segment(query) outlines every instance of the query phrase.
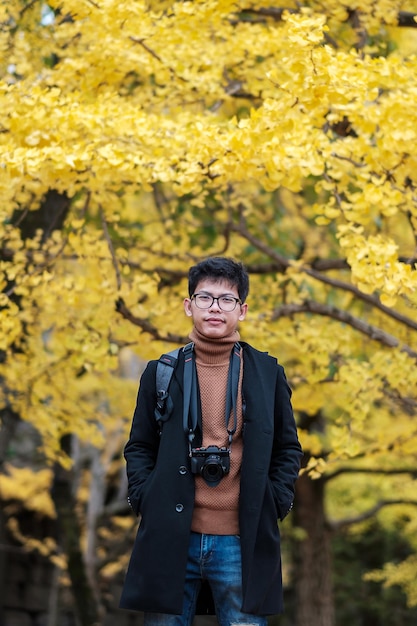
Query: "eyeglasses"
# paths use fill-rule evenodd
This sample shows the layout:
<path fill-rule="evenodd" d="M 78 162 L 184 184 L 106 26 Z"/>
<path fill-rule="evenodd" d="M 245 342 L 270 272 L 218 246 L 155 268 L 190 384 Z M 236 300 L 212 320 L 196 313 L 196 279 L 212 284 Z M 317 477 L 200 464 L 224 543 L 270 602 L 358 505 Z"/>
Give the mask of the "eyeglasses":
<path fill-rule="evenodd" d="M 221 296 L 217 298 L 207 294 L 202 293 L 192 294 L 191 298 L 195 303 L 198 308 L 203 309 L 210 309 L 216 300 L 219 307 L 222 311 L 227 312 L 231 312 L 235 310 L 237 304 L 242 304 L 241 300 L 232 296 L 226 295 Z"/>

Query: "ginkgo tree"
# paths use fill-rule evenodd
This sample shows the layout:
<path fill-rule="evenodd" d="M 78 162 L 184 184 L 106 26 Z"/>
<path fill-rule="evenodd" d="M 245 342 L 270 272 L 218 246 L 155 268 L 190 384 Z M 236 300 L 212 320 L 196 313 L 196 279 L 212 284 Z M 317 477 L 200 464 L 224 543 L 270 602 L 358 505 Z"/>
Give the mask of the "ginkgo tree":
<path fill-rule="evenodd" d="M 187 2 L 115 2 L 111 0 L 55 0 L 51 3 L 15 1 L 0 4 L 0 234 L 0 317 L 2 449 L 1 499 L 9 503 L 2 521 L 23 542 L 16 516 L 16 499 L 48 515 L 56 511 L 71 578 L 71 564 L 83 562 L 78 537 L 70 537 L 67 517 L 76 510 L 81 531 L 87 538 L 84 555 L 93 601 L 78 598 L 78 606 L 92 606 L 80 617 L 83 624 L 97 622 L 97 576 L 123 568 L 126 555 L 97 558 L 97 536 L 109 541 L 100 518 L 107 502 L 106 477 L 117 483 L 113 514 L 125 487 L 113 465 L 127 435 L 136 382 L 121 376 L 128 354 L 145 360 L 186 341 L 190 327 L 181 312 L 188 266 L 205 255 L 226 254 L 244 260 L 252 277 L 248 319 L 242 329 L 243 338 L 279 357 L 289 377 L 306 458 L 293 517 L 300 531 L 296 550 L 297 626 L 308 624 L 313 606 L 318 625 L 334 624 L 331 578 L 331 533 L 377 514 L 388 527 L 399 514 L 412 550 L 417 550 L 411 512 L 415 506 L 417 308 L 417 157 L 415 148 L 417 122 L 416 27 L 417 3 L 394 0 L 367 2 L 290 3 L 280 9 L 261 2 L 215 0 Z M 26 472 L 4 454 L 21 421 L 36 428 L 42 458 L 33 479 L 34 492 L 28 492 Z M 416 604 L 415 554 L 399 565 L 390 564 L 369 576 L 403 586 L 411 606 Z M 51 558 L 64 567 L 58 544 L 40 542 Z M 47 478 L 55 487 L 54 508 L 48 497 Z M 125 519 L 114 515 L 109 523 L 124 529 Z"/>

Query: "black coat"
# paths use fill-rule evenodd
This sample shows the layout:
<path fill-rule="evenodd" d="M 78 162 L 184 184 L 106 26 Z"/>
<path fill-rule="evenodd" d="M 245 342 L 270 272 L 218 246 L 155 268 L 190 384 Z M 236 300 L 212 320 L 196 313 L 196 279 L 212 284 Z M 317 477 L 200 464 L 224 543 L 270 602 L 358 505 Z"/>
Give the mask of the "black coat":
<path fill-rule="evenodd" d="M 154 418 L 156 361 L 150 361 L 142 376 L 129 440 L 125 449 L 129 487 L 129 501 L 136 514 L 142 516 L 121 596 L 120 607 L 133 610 L 178 614 L 182 613 L 184 584 L 194 500 L 194 479 L 189 468 L 188 441 L 182 426 L 182 404 L 183 356 L 181 352 L 170 386 L 170 394 L 174 407 L 171 417 L 163 426 L 161 438 Z M 284 518 L 291 508 L 302 454 L 290 401 L 291 394 L 283 369 L 274 358 L 242 342 L 244 367 L 242 391 L 246 407 L 243 431 L 243 450 L 239 507 L 239 517 L 242 557 L 243 612 L 259 615 L 270 615 L 282 612 L 282 591 L 280 537 L 277 520 Z M 198 612 L 209 612 L 208 608 L 200 605 Z"/>

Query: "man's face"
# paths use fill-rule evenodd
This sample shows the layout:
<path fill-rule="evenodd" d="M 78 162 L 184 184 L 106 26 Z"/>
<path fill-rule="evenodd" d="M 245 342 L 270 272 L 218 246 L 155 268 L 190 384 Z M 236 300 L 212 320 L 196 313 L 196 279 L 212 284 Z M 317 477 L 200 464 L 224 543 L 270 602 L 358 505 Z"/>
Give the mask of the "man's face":
<path fill-rule="evenodd" d="M 239 321 L 245 320 L 248 307 L 246 303 L 242 304 L 236 303 L 234 310 L 230 311 L 222 310 L 221 305 L 222 301 L 214 300 L 211 304 L 209 299 L 225 297 L 223 306 L 227 308 L 231 304 L 233 306 L 230 299 L 239 299 L 237 288 L 226 281 L 215 281 L 208 279 L 204 279 L 197 284 L 194 295 L 199 294 L 202 298 L 203 302 L 199 303 L 196 297 L 184 299 L 184 309 L 187 316 L 192 317 L 195 328 L 203 335 L 211 339 L 219 339 L 231 335 L 236 329 Z M 205 306 L 209 304 L 208 308 L 199 308 L 198 304 Z"/>

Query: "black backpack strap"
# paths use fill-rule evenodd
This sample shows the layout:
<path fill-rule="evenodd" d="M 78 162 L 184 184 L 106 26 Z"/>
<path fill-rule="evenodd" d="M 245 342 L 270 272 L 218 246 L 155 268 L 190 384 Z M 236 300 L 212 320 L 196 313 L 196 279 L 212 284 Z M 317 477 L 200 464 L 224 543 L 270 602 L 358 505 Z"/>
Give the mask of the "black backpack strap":
<path fill-rule="evenodd" d="M 156 377 L 156 396 L 157 400 L 154 415 L 155 413 L 155 418 L 160 426 L 161 427 L 162 422 L 166 421 L 169 417 L 172 407 L 167 405 L 167 401 L 169 397 L 168 391 L 173 372 L 177 362 L 179 352 L 179 348 L 169 353 L 161 355 L 157 364 Z"/>
<path fill-rule="evenodd" d="M 171 399 L 169 396 L 169 387 L 173 373 L 177 363 L 180 350 L 193 349 L 193 344 L 188 344 L 182 348 L 178 348 L 168 353 L 161 355 L 157 364 L 156 377 L 156 397 L 157 399 L 154 413 L 156 421 L 158 422 L 160 431 L 162 427 L 162 423 L 168 420 L 171 414 L 173 407 Z"/>

